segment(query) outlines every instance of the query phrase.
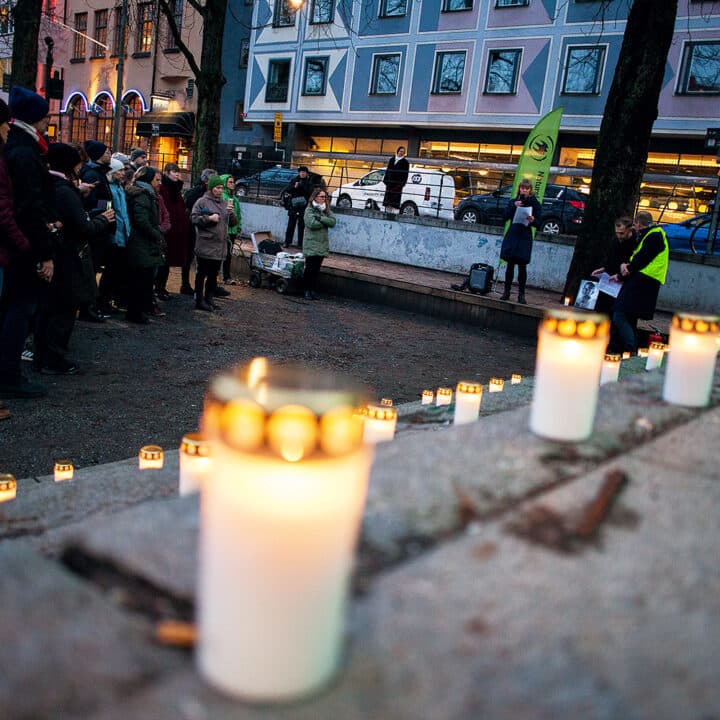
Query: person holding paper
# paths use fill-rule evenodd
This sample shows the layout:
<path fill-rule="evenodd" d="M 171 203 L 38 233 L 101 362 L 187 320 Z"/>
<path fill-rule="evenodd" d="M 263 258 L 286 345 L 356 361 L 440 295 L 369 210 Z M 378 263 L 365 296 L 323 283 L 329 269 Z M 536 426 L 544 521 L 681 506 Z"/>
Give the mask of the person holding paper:
<path fill-rule="evenodd" d="M 628 263 L 637 245 L 638 236 L 633 227 L 633 221 L 630 217 L 624 216 L 616 219 L 614 224 L 615 236 L 611 241 L 605 265 L 592 271 L 591 275 L 601 280 L 600 293 L 595 307 L 596 311 L 611 315 L 613 306 L 619 290 L 618 286 L 614 295 L 605 291 L 605 281 L 612 283 L 611 276 L 620 276 L 620 267 L 622 263 Z"/>
<path fill-rule="evenodd" d="M 542 214 L 541 206 L 534 194 L 531 182 L 524 178 L 519 184 L 517 197 L 509 202 L 504 214 L 504 220 L 512 221 L 502 241 L 500 257 L 507 262 L 504 293 L 500 296 L 502 300 L 509 300 L 516 264 L 518 267 L 518 303 L 526 305 L 525 292 L 527 276 L 526 268 L 531 258 L 533 236 L 532 227 L 539 228 Z"/>

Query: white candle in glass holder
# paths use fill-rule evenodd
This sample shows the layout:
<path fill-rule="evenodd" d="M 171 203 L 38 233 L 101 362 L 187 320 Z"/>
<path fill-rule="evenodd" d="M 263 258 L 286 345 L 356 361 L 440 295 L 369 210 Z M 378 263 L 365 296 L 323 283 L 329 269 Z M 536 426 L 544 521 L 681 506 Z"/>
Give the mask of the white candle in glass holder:
<path fill-rule="evenodd" d="M 654 342 L 649 345 L 645 370 L 648 371 L 661 367 L 665 350 L 665 344 Z"/>
<path fill-rule="evenodd" d="M 188 433 L 182 437 L 179 453 L 179 494 L 184 495 L 199 491 L 203 481 L 208 475 L 211 469 L 210 444 L 202 433 Z"/>
<path fill-rule="evenodd" d="M 539 328 L 534 390 L 530 416 L 530 427 L 533 432 L 544 437 L 557 440 L 576 441 L 586 439 L 591 433 L 594 420 L 601 369 L 609 328 L 609 321 L 605 315 L 558 310 L 547 312 Z"/>
<path fill-rule="evenodd" d="M 383 407 L 393 407 L 393 400 L 388 398 L 382 398 L 380 402 L 380 406 Z"/>
<path fill-rule="evenodd" d="M 600 385 L 618 381 L 621 362 L 621 358 L 620 354 L 605 354 L 602 364 L 600 378 Z"/>
<path fill-rule="evenodd" d="M 622 354 L 622 360 L 627 360 L 631 358 L 631 353 L 628 351 L 624 351 Z"/>
<path fill-rule="evenodd" d="M 670 331 L 669 352 L 662 399 L 670 403 L 690 407 L 705 407 L 709 402 L 717 356 L 717 344 L 720 333 L 720 316 L 704 316 L 678 313 L 673 318 Z"/>
<path fill-rule="evenodd" d="M 57 460 L 54 465 L 54 481 L 57 482 L 72 480 L 74 475 L 74 468 L 72 462 L 69 460 Z"/>
<path fill-rule="evenodd" d="M 522 381 L 522 375 L 518 374 L 512 374 L 511 379 L 511 384 L 513 385 L 520 384 Z"/>
<path fill-rule="evenodd" d="M 15 477 L 11 474 L 0 474 L 0 503 L 10 501 L 16 498 L 17 488 L 17 483 Z"/>
<path fill-rule="evenodd" d="M 571 305 L 572 303 L 572 298 L 569 296 L 565 296 L 564 299 L 563 303 L 566 307 Z"/>
<path fill-rule="evenodd" d="M 432 404 L 434 400 L 434 392 L 431 390 L 423 390 L 422 395 L 422 405 Z"/>
<path fill-rule="evenodd" d="M 142 447 L 139 452 L 139 470 L 154 469 L 162 469 L 164 461 L 164 454 L 162 448 L 156 445 L 148 445 Z"/>
<path fill-rule="evenodd" d="M 213 449 L 212 481 L 202 484 L 199 553 L 197 664 L 203 677 L 218 688 L 234 696 L 257 702 L 289 701 L 312 693 L 328 682 L 338 669 L 342 654 L 344 622 L 354 550 L 362 516 L 373 449 L 362 443 L 362 424 L 353 411 L 360 399 L 356 393 L 326 379 L 292 368 L 267 366 L 267 379 L 250 388 L 242 369 L 213 381 L 201 424 Z"/>
<path fill-rule="evenodd" d="M 395 409 L 390 407 L 380 407 L 371 405 L 361 411 L 364 422 L 363 438 L 364 442 L 373 444 L 380 442 L 385 442 L 393 440 L 395 434 L 397 422 L 397 413 Z"/>
<path fill-rule="evenodd" d="M 453 389 L 449 388 L 442 387 L 437 389 L 436 396 L 436 406 L 442 406 L 451 404 L 452 400 L 452 390 Z"/>
<path fill-rule="evenodd" d="M 638 348 L 637 355 L 642 358 L 647 358 L 649 353 L 649 348 Z"/>
<path fill-rule="evenodd" d="M 489 392 L 491 393 L 502 392 L 504 389 L 504 379 L 500 378 L 490 378 L 488 385 Z"/>
<path fill-rule="evenodd" d="M 471 423 L 477 421 L 481 402 L 483 389 L 481 384 L 473 382 L 460 382 L 456 385 L 454 415 L 453 421 L 455 425 Z"/>

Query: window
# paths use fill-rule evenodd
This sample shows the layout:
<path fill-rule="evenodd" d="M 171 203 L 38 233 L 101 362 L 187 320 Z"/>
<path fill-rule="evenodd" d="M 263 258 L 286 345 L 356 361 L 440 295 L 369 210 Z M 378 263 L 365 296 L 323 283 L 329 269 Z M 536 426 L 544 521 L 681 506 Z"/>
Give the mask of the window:
<path fill-rule="evenodd" d="M 152 3 L 143 3 L 137 5 L 138 18 L 136 44 L 136 53 L 150 53 L 153 41 L 153 7 Z"/>
<path fill-rule="evenodd" d="M 135 93 L 124 97 L 123 105 L 125 116 L 123 143 L 124 152 L 129 152 L 132 147 L 137 146 L 139 137 L 136 134 L 137 124 L 143 113 L 143 106 L 141 98 Z"/>
<path fill-rule="evenodd" d="M 172 10 L 172 17 L 179 34 L 182 33 L 184 9 L 184 4 L 183 0 L 170 0 L 169 4 Z M 167 34 L 166 49 L 173 50 L 177 49 L 177 43 L 170 29 L 169 22 L 168 23 Z"/>
<path fill-rule="evenodd" d="M 495 8 L 528 6 L 530 4 L 530 0 L 496 0 Z"/>
<path fill-rule="evenodd" d="M 286 102 L 288 96 L 290 72 L 290 60 L 284 59 L 282 60 L 270 60 L 269 64 L 265 100 L 267 102 Z"/>
<path fill-rule="evenodd" d="M 86 51 L 86 38 L 88 17 L 88 13 L 76 13 L 74 27 L 77 32 L 73 33 L 73 52 L 72 59 L 76 60 L 80 59 L 84 59 Z"/>
<path fill-rule="evenodd" d="M 113 55 L 119 55 L 122 49 L 123 54 L 127 54 L 128 25 L 126 23 L 124 40 L 121 43 L 121 23 L 122 9 L 118 7 L 114 12 L 115 26 L 113 42 Z"/>
<path fill-rule="evenodd" d="M 245 118 L 244 105 L 243 101 L 236 101 L 235 106 L 234 121 L 233 128 L 239 128 L 245 125 Z"/>
<path fill-rule="evenodd" d="M 432 92 L 436 94 L 454 94 L 462 92 L 465 58 L 466 52 L 461 52 L 441 52 L 436 54 L 434 79 Z"/>
<path fill-rule="evenodd" d="M 244 38 L 240 40 L 239 56 L 239 67 L 242 69 L 248 67 L 249 60 L 250 38 Z"/>
<path fill-rule="evenodd" d="M 92 43 L 92 48 L 91 57 L 105 57 L 105 49 L 102 45 L 107 45 L 108 21 L 108 9 L 101 10 L 95 11 L 95 28 L 94 37 L 97 42 L 98 43 Z"/>
<path fill-rule="evenodd" d="M 491 50 L 489 54 L 487 74 L 485 88 L 485 93 L 492 94 L 512 94 L 516 92 L 517 79 L 520 65 L 521 50 Z"/>
<path fill-rule="evenodd" d="M 407 13 L 407 0 L 380 0 L 380 9 L 379 14 L 381 18 L 398 17 L 405 16 Z"/>
<path fill-rule="evenodd" d="M 442 12 L 447 12 L 468 11 L 473 9 L 473 0 L 443 0 Z"/>
<path fill-rule="evenodd" d="M 14 33 L 13 6 L 9 4 L 2 4 L 0 7 L 0 34 L 5 35 Z"/>
<path fill-rule="evenodd" d="M 326 94 L 326 81 L 328 61 L 328 57 L 312 57 L 306 59 L 305 66 L 305 74 L 303 84 L 303 95 L 314 95 L 318 96 Z"/>
<path fill-rule="evenodd" d="M 310 21 L 313 24 L 331 23 L 333 20 L 334 4 L 334 0 L 313 0 Z"/>
<path fill-rule="evenodd" d="M 295 22 L 295 12 L 290 9 L 289 0 L 275 0 L 274 10 L 273 25 L 275 27 L 281 27 L 294 26 Z"/>
<path fill-rule="evenodd" d="M 678 90 L 678 94 L 715 94 L 720 93 L 720 41 L 713 42 L 695 42 L 687 43 L 684 49 L 683 61 Z"/>
<path fill-rule="evenodd" d="M 575 46 L 568 49 L 563 88 L 563 92 L 567 94 L 599 94 L 605 53 L 605 49 L 594 46 Z"/>
<path fill-rule="evenodd" d="M 371 94 L 396 94 L 398 85 L 400 64 L 401 57 L 400 54 L 390 54 L 388 55 L 376 55 L 373 59 L 373 66 L 371 88 Z"/>

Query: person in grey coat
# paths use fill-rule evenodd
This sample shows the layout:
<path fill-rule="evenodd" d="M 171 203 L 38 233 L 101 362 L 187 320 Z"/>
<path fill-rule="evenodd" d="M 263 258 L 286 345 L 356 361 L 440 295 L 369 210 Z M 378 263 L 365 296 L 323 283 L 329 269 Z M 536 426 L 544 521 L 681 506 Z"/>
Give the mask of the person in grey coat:
<path fill-rule="evenodd" d="M 196 308 L 205 311 L 214 311 L 218 306 L 214 303 L 218 272 L 227 252 L 228 228 L 237 225 L 238 219 L 235 214 L 232 199 L 228 201 L 223 200 L 224 183 L 220 176 L 214 175 L 208 179 L 208 191 L 196 201 L 192 209 L 191 220 L 196 229 L 195 253 L 197 260 L 197 270 L 195 280 L 195 288 Z"/>

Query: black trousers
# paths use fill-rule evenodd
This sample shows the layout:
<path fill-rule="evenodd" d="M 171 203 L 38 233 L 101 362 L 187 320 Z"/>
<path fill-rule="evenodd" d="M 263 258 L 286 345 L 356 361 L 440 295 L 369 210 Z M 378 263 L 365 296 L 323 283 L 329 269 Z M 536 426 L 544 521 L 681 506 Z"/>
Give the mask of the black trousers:
<path fill-rule="evenodd" d="M 136 318 L 140 317 L 145 312 L 151 312 L 154 303 L 153 284 L 155 273 L 155 267 L 143 267 L 131 266 L 129 269 L 129 294 L 127 308 L 127 312 L 131 317 Z"/>
<path fill-rule="evenodd" d="M 195 279 L 195 296 L 198 301 L 204 298 L 212 299 L 217 285 L 217 276 L 220 269 L 221 261 L 197 257 L 197 269 Z"/>
<path fill-rule="evenodd" d="M 65 355 L 68 349 L 71 335 L 75 324 L 76 314 L 76 306 L 65 303 L 51 302 L 41 304 L 36 317 L 34 335 L 34 363 L 36 367 L 61 367 L 66 360 Z"/>
<path fill-rule="evenodd" d="M 105 267 L 100 280 L 98 289 L 99 301 L 104 304 L 109 304 L 112 299 L 123 305 L 127 305 L 128 287 L 127 249 L 113 244 L 108 250 Z"/>
<path fill-rule="evenodd" d="M 155 289 L 159 292 L 166 291 L 166 285 L 169 275 L 170 267 L 167 265 L 162 265 L 157 268 L 157 272 L 155 276 L 154 283 Z"/>
<path fill-rule="evenodd" d="M 514 276 L 516 263 L 518 270 L 518 279 L 519 293 L 524 295 L 527 279 L 527 265 L 523 263 L 507 262 L 507 265 L 505 277 L 505 292 L 509 294 Z"/>
<path fill-rule="evenodd" d="M 293 236 L 297 225 L 298 231 L 298 247 L 302 249 L 305 225 L 304 222 L 304 212 L 299 212 L 289 211 L 288 216 L 288 222 L 285 237 L 285 246 L 292 244 Z"/>
<path fill-rule="evenodd" d="M 228 238 L 227 245 L 227 254 L 225 259 L 222 264 L 222 273 L 223 281 L 227 281 L 231 279 L 231 273 L 232 249 L 235 236 Z"/>
<path fill-rule="evenodd" d="M 314 292 L 318 289 L 320 268 L 324 259 L 324 256 L 305 256 L 305 265 L 303 279 L 304 290 Z"/>

